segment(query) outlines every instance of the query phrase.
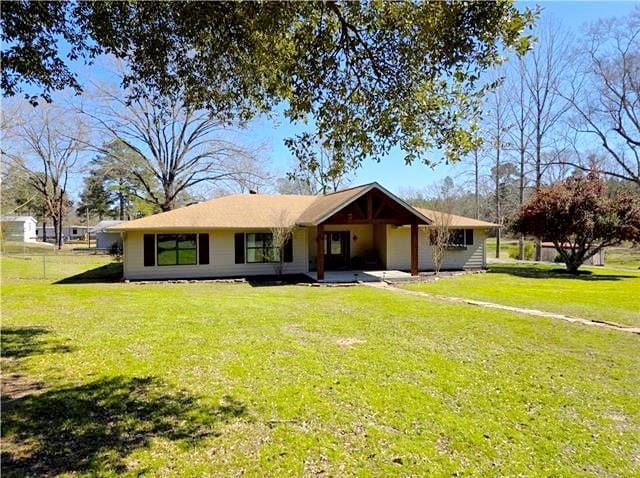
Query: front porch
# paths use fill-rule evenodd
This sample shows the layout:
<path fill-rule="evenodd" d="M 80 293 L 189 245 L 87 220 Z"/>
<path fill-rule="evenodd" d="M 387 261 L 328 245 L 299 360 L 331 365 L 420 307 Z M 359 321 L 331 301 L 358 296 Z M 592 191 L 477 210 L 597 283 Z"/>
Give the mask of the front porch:
<path fill-rule="evenodd" d="M 381 188 L 375 187 L 364 191 L 345 204 L 341 203 L 329 213 L 306 225 L 308 237 L 309 277 L 318 281 L 339 282 L 370 281 L 380 281 L 391 274 L 401 280 L 405 277 L 417 276 L 419 263 L 418 250 L 418 226 L 429 223 L 427 219 Z M 387 270 L 390 266 L 401 270 L 406 267 L 390 264 L 388 260 L 388 252 L 398 245 L 388 243 L 389 227 L 409 226 L 410 242 L 403 251 L 404 257 L 409 259 L 405 270 L 410 270 L 410 274 L 397 270 Z M 327 195 L 324 200 L 330 199 L 332 195 Z"/>

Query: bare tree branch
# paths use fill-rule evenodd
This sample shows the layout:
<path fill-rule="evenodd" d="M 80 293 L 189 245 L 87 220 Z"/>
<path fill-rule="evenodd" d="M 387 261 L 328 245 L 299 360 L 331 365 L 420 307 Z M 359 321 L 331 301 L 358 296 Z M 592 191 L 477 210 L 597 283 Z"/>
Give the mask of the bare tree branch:
<path fill-rule="evenodd" d="M 4 141 L 3 155 L 11 161 L 14 165 L 25 173 L 28 182 L 41 197 L 46 215 L 53 220 L 57 247 L 61 248 L 63 243 L 62 228 L 65 213 L 68 206 L 67 192 L 69 177 L 79 163 L 84 150 L 83 139 L 86 135 L 86 130 L 79 118 L 70 111 L 59 106 L 45 105 L 35 108 L 23 101 L 16 110 L 17 117 L 19 117 L 12 129 L 9 141 Z M 73 131 L 73 135 L 69 135 L 68 131 Z"/>
<path fill-rule="evenodd" d="M 95 122 L 96 128 L 111 139 L 117 139 L 129 149 L 122 157 L 114 157 L 114 161 L 126 164 L 131 152 L 140 158 L 140 165 L 132 173 L 148 196 L 144 198 L 164 211 L 175 208 L 180 198 L 192 191 L 195 186 L 203 184 L 245 182 L 247 177 L 256 175 L 259 169 L 248 167 L 257 160 L 254 152 L 229 139 L 232 131 L 223 120 L 213 117 L 206 112 L 193 110 L 174 98 L 163 98 L 161 102 L 151 96 L 138 96 L 132 100 L 110 91 L 107 86 L 95 87 L 98 97 L 93 108 L 81 107 L 82 113 Z M 92 143 L 92 148 L 103 153 L 107 153 L 103 145 Z"/>
<path fill-rule="evenodd" d="M 583 55 L 577 67 L 570 89 L 563 95 L 571 105 L 575 116 L 571 124 L 576 134 L 575 142 L 583 141 L 583 138 L 594 138 L 615 164 L 614 170 L 598 164 L 598 169 L 611 176 L 635 182 L 640 185 L 640 10 L 636 10 L 626 19 L 612 19 L 598 22 L 592 25 L 588 32 L 586 41 L 581 49 Z M 572 160 L 568 162 L 581 170 L 587 170 L 594 165 Z"/>

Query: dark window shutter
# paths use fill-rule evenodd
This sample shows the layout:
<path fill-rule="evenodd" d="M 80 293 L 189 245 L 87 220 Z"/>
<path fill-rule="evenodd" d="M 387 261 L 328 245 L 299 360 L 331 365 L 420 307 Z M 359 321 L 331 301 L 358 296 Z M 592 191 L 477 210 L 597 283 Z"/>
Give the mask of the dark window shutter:
<path fill-rule="evenodd" d="M 243 264 L 245 261 L 245 237 L 244 233 L 235 233 L 235 264 Z"/>
<path fill-rule="evenodd" d="M 210 259 L 209 242 L 209 234 L 205 233 L 200 233 L 198 236 L 198 244 L 199 264 L 204 265 L 209 264 Z"/>
<path fill-rule="evenodd" d="M 144 266 L 155 266 L 155 234 L 144 234 Z"/>
<path fill-rule="evenodd" d="M 288 263 L 293 262 L 293 243 L 292 236 L 289 236 L 286 241 L 283 248 L 284 262 Z"/>
<path fill-rule="evenodd" d="M 466 232 L 466 245 L 473 245 L 473 229 L 467 229 Z"/>

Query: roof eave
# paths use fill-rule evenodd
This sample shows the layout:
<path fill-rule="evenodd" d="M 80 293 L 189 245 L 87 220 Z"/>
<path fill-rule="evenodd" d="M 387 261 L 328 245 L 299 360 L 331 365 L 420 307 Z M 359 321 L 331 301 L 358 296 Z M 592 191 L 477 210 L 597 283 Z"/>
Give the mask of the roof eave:
<path fill-rule="evenodd" d="M 453 229 L 457 228 L 478 229 L 491 229 L 499 227 L 500 226 L 494 225 L 488 225 L 468 224 L 457 224 L 449 226 Z"/>

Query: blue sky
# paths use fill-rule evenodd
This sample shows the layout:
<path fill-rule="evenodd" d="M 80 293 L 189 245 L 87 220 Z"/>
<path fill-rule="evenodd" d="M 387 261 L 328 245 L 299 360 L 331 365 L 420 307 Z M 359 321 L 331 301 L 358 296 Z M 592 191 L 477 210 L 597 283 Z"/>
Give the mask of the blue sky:
<path fill-rule="evenodd" d="M 469 165 L 463 162 L 452 165 L 440 164 L 432 167 L 422 164 L 404 165 L 402 152 L 398 150 L 393 152 L 379 163 L 371 160 L 365 162 L 352 176 L 352 184 L 378 181 L 392 191 L 398 193 L 407 188 L 424 189 L 447 176 L 452 176 L 456 184 L 460 185 L 471 179 Z M 604 18 L 625 16 L 640 4 L 636 2 L 590 2 L 574 1 L 572 2 L 517 2 L 517 6 L 533 8 L 537 5 L 542 6 L 542 18 L 552 17 L 560 21 L 562 25 L 578 33 L 589 23 Z M 241 134 L 249 145 L 261 145 L 262 156 L 270 169 L 283 175 L 294 166 L 294 159 L 284 143 L 285 138 L 292 136 L 299 129 L 282 118 L 271 121 L 260 117 L 251 123 L 250 127 Z M 111 75 L 98 61 L 95 65 L 86 66 L 78 62 L 76 69 L 82 82 L 89 79 L 105 80 Z"/>

